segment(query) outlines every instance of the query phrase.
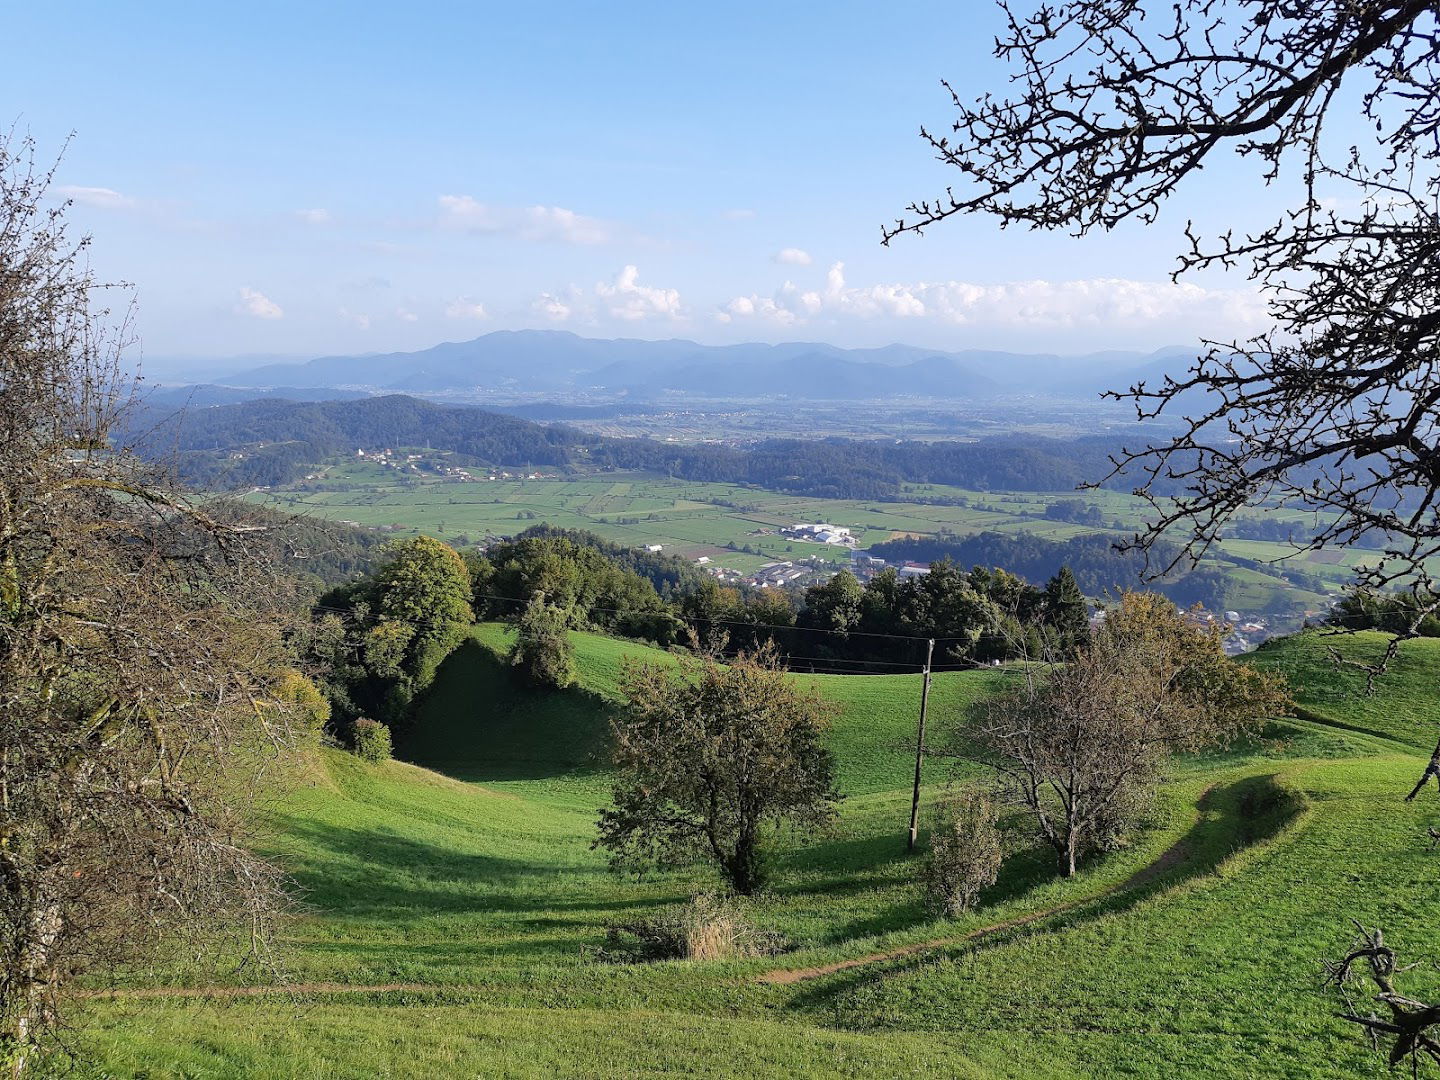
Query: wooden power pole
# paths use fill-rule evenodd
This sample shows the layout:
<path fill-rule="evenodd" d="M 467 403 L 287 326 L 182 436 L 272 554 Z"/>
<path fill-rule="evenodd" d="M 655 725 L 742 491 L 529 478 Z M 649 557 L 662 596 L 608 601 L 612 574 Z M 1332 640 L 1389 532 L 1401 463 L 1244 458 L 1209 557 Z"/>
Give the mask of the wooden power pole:
<path fill-rule="evenodd" d="M 934 640 L 930 639 L 927 644 L 927 653 L 923 671 L 922 693 L 917 735 L 917 743 L 912 802 L 907 847 L 907 851 L 913 851 L 917 846 L 922 765 L 925 747 L 925 735 L 926 715 L 931 679 L 931 668 L 933 656 Z"/>

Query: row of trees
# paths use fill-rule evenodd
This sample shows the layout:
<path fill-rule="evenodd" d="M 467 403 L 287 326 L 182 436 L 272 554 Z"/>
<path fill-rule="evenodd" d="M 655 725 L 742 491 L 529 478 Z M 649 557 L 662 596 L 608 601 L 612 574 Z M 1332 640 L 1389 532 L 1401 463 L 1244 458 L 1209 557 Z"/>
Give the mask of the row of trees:
<path fill-rule="evenodd" d="M 803 657 L 820 664 L 842 664 L 849 670 L 919 662 L 915 639 L 942 640 L 941 661 L 962 664 L 1064 653 L 1085 638 L 1089 607 L 1072 573 L 1062 566 L 1042 589 L 1008 572 L 977 567 L 966 572 L 943 558 L 924 576 L 902 578 L 890 568 L 863 585 L 846 570 L 801 593 L 781 589 L 749 590 L 721 585 L 675 558 L 619 552 L 591 535 L 540 527 L 478 555 L 466 555 L 472 581 L 472 607 L 479 616 L 515 619 L 540 594 L 574 628 L 591 628 L 665 645 L 686 644 L 692 633 L 707 637 L 723 630 L 731 653 L 772 646 L 783 656 Z"/>
<path fill-rule="evenodd" d="M 1217 629 L 1195 627 L 1161 596 L 1128 593 L 1092 637 L 1075 644 L 1064 663 L 1014 668 L 1014 684 L 953 719 L 946 754 L 990 767 L 995 798 L 1026 811 L 1038 836 L 1055 850 L 1061 874 L 1073 876 L 1084 857 L 1123 841 L 1150 800 L 1175 755 L 1228 743 L 1289 704 L 1282 680 L 1225 656 Z M 611 807 L 601 813 L 597 846 L 608 849 L 616 868 L 633 869 L 707 858 L 737 892 L 749 895 L 764 881 L 764 848 L 780 829 L 820 830 L 834 818 L 838 797 L 833 761 L 822 739 L 833 711 L 816 692 L 787 674 L 773 645 L 723 661 L 718 651 L 681 658 L 677 664 L 631 663 L 620 682 L 627 703 L 612 722 L 613 760 L 619 773 Z M 976 842 L 994 824 L 984 796 L 948 819 L 931 873 L 951 910 L 968 904 L 999 867 L 998 841 Z M 954 857 L 960 848 L 975 857 Z"/>
<path fill-rule="evenodd" d="M 1067 567 L 1086 596 L 1118 595 L 1121 591 L 1143 589 L 1160 592 L 1184 608 L 1200 604 L 1211 610 L 1223 610 L 1229 583 L 1224 572 L 1212 564 L 1179 568 L 1158 581 L 1147 574 L 1147 558 L 1138 551 L 1116 551 L 1114 536 L 1097 534 L 1076 536 L 1060 541 L 1030 534 L 986 532 L 965 536 L 944 533 L 928 538 L 901 538 L 873 546 L 872 553 L 889 561 L 931 561 L 948 558 L 962 565 L 1000 566 L 1029 580 L 1043 580 Z M 1155 549 L 1155 557 L 1168 559 L 1178 549 L 1163 543 Z M 1274 567 L 1259 567 L 1274 574 Z"/>

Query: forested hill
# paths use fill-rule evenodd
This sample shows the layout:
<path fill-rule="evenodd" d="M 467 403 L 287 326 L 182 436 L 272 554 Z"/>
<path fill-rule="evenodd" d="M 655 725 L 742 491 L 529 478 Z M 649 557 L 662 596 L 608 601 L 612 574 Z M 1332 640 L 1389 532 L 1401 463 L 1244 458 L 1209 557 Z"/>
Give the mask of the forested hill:
<path fill-rule="evenodd" d="M 902 483 L 935 483 L 981 490 L 1058 491 L 1105 476 L 1118 442 L 1110 436 L 1067 440 L 997 437 L 970 444 L 828 440 L 774 440 L 746 448 L 677 444 L 642 438 L 616 438 L 591 435 L 563 425 L 541 424 L 476 408 L 443 406 L 400 395 L 349 401 L 295 402 L 274 399 L 168 413 L 154 408 L 139 410 L 131 423 L 132 434 L 151 455 L 176 455 L 182 475 L 196 486 L 235 488 L 278 485 L 297 478 L 331 455 L 367 448 L 410 446 L 453 451 L 472 464 L 500 466 L 582 466 L 655 471 L 690 480 L 749 484 L 816 497 L 884 499 L 898 494 Z"/>

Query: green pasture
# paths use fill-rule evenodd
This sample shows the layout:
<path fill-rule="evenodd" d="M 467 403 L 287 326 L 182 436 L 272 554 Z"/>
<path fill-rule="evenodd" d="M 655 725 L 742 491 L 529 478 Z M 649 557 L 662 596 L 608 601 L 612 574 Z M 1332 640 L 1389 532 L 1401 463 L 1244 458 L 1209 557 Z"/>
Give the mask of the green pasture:
<path fill-rule="evenodd" d="M 515 685 L 501 664 L 507 631 L 488 624 L 448 660 L 400 750 L 411 759 L 372 767 L 338 750 L 322 750 L 299 787 L 271 812 L 272 846 L 288 863 L 308 905 L 281 940 L 290 990 L 219 999 L 181 996 L 175 988 L 264 984 L 254 970 L 152 972 L 150 993 L 84 1002 L 72 1041 L 92 1056 L 97 1077 L 711 1076 L 1204 1077 L 1388 1075 L 1383 1064 L 1319 989 L 1320 959 L 1344 952 L 1351 917 L 1382 925 L 1407 960 L 1440 960 L 1440 863 L 1423 835 L 1437 814 L 1433 794 L 1409 805 L 1401 800 L 1429 753 L 1440 649 L 1411 642 L 1375 697 L 1329 664 L 1329 646 L 1356 660 L 1374 655 L 1377 639 L 1300 636 L 1263 649 L 1253 661 L 1288 673 L 1301 708 L 1240 747 L 1180 762 L 1132 845 L 1091 862 L 1075 880 L 1056 879 L 1048 855 L 1017 836 L 998 882 L 962 920 L 936 920 L 925 911 L 904 842 L 918 677 L 800 676 L 834 705 L 831 738 L 847 798 L 832 833 L 773 838 L 773 885 L 752 909 L 755 922 L 784 934 L 789 949 L 778 957 L 706 963 L 615 964 L 596 959 L 606 928 L 716 884 L 702 866 L 637 878 L 613 875 L 590 845 L 609 781 L 600 750 L 626 656 L 673 662 L 665 653 L 594 635 L 576 635 L 580 687 L 538 695 Z M 940 674 L 932 700 L 935 737 L 1008 673 L 988 671 Z M 857 964 L 786 985 L 760 976 L 845 961 Z M 1440 975 L 1428 964 L 1405 978 L 1418 998 L 1440 995 Z M 944 760 L 927 764 L 927 803 L 949 778 Z"/>

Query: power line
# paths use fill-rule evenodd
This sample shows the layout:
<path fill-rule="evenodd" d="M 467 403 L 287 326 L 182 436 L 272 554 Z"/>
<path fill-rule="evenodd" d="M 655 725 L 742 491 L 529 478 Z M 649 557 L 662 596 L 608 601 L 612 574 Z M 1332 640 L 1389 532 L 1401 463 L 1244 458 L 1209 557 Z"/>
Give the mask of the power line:
<path fill-rule="evenodd" d="M 920 636 L 868 631 L 856 631 L 803 627 L 792 624 L 777 624 L 740 620 L 718 619 L 676 614 L 667 610 L 645 610 L 609 608 L 595 606 L 587 610 L 610 614 L 652 617 L 667 615 L 682 621 L 781 631 L 830 634 L 845 637 L 865 637 L 904 641 L 927 642 L 931 638 Z M 510 597 L 486 593 L 477 593 L 482 598 L 523 604 L 529 602 L 529 598 Z M 967 640 L 963 635 L 932 639 L 939 642 Z"/>

